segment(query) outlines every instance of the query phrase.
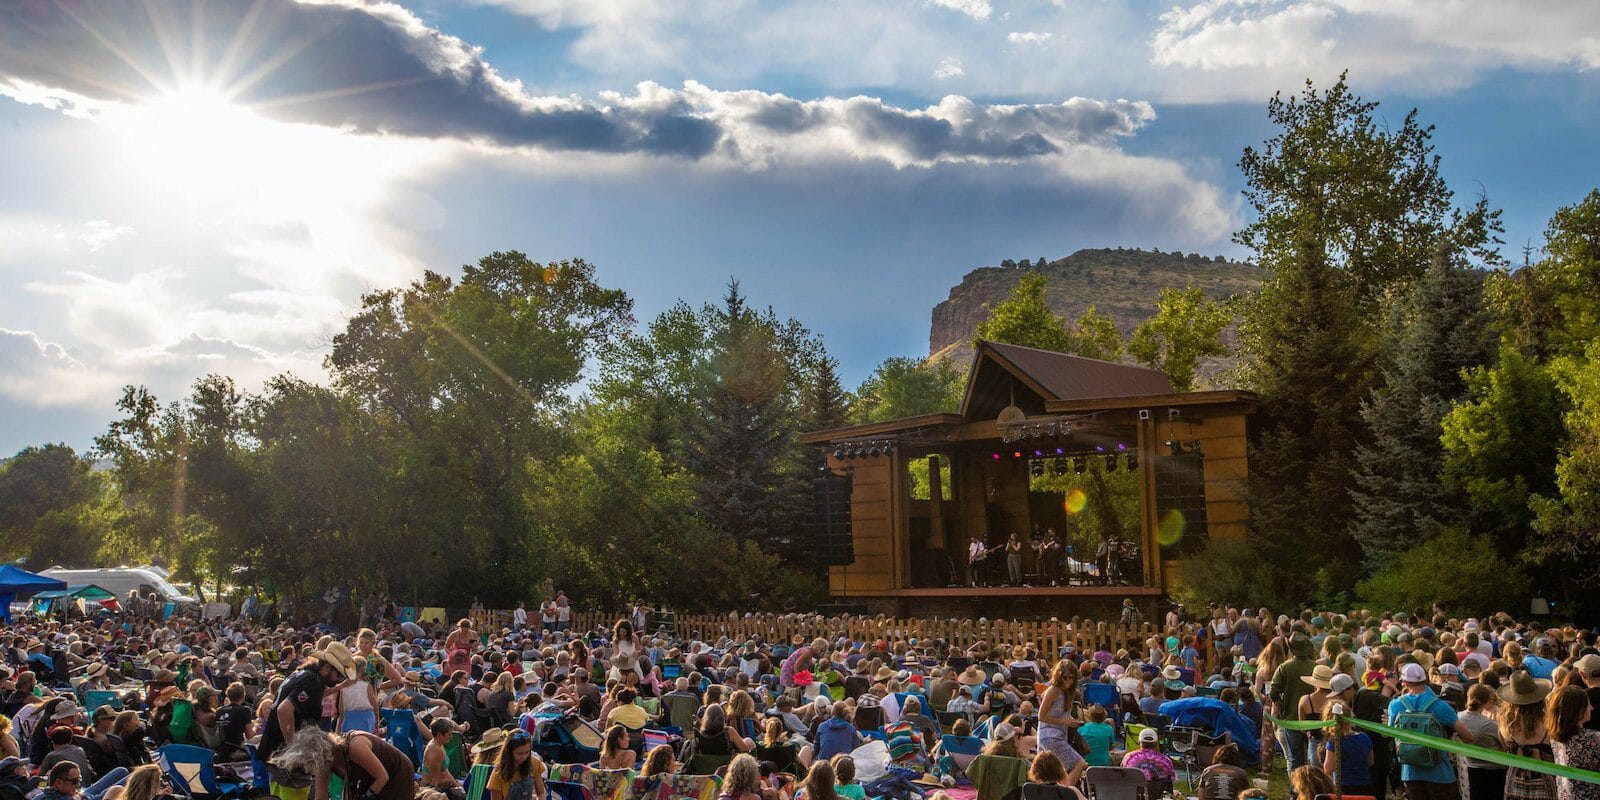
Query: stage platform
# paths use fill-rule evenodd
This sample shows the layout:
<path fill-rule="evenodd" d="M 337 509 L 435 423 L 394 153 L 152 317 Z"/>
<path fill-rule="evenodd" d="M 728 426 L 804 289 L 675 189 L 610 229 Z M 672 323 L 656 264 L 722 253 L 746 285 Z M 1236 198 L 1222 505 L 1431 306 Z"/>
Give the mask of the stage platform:
<path fill-rule="evenodd" d="M 937 587 L 890 590 L 875 596 L 902 598 L 1037 597 L 1150 597 L 1163 595 L 1163 590 L 1157 587 L 1127 586 L 1076 585 L 1072 586 L 964 587 Z M 869 595 L 858 595 L 852 597 L 864 598 Z"/>

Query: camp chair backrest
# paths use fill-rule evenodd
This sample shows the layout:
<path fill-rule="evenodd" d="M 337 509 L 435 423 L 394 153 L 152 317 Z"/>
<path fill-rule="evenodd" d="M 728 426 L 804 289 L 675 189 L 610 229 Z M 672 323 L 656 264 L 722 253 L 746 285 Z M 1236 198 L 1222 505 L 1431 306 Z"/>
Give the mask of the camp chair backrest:
<path fill-rule="evenodd" d="M 1117 687 L 1113 684 L 1097 683 L 1087 683 L 1084 687 L 1085 704 L 1089 706 L 1102 705 L 1111 715 L 1115 715 L 1119 705 L 1119 695 Z"/>
<path fill-rule="evenodd" d="M 876 707 L 858 707 L 855 712 L 854 725 L 863 731 L 870 729 L 881 728 L 885 722 L 885 716 L 883 708 Z"/>
<path fill-rule="evenodd" d="M 1001 672 L 1001 665 L 996 662 L 987 660 L 977 663 L 978 668 L 984 673 L 986 680 L 992 680 L 995 675 Z"/>
<path fill-rule="evenodd" d="M 264 793 L 270 789 L 270 775 L 267 765 L 260 758 L 256 746 L 246 743 L 245 750 L 252 767 L 252 779 L 251 784 L 252 788 Z"/>
<path fill-rule="evenodd" d="M 1147 784 L 1143 771 L 1135 768 L 1096 766 L 1087 768 L 1084 774 L 1084 783 L 1087 788 L 1090 800 L 1146 800 Z"/>
<path fill-rule="evenodd" d="M 939 746 L 941 753 L 950 755 L 959 768 L 965 769 L 982 751 L 984 740 L 976 736 L 956 736 L 952 734 L 945 734 L 940 739 Z"/>
<path fill-rule="evenodd" d="M 1024 759 L 998 755 L 979 755 L 970 765 L 964 768 L 969 778 L 973 780 L 977 800 L 1016 800 L 1020 795 L 1021 787 L 1013 782 L 1019 766 L 1022 773 L 1026 774 L 1028 762 Z"/>
<path fill-rule="evenodd" d="M 935 720 L 940 726 L 943 731 L 949 731 L 956 721 L 965 719 L 971 724 L 971 715 L 965 712 L 953 711 L 935 711 L 933 715 Z"/>
<path fill-rule="evenodd" d="M 880 728 L 871 728 L 869 729 L 861 729 L 861 733 L 865 739 L 887 742 L 887 734 Z"/>
<path fill-rule="evenodd" d="M 1033 668 L 1027 667 L 1016 667 L 1011 670 L 1011 682 L 1015 684 L 1027 686 L 1035 683 L 1039 681 L 1039 676 Z"/>
<path fill-rule="evenodd" d="M 686 766 L 687 772 L 698 775 L 705 775 L 716 774 L 718 769 L 723 768 L 732 761 L 733 755 L 716 755 L 696 753 Z"/>
<path fill-rule="evenodd" d="M 108 690 L 88 690 L 83 693 L 84 708 L 90 712 L 103 705 L 109 706 L 119 711 L 124 707 L 120 697 L 116 692 Z"/>
<path fill-rule="evenodd" d="M 550 800 L 593 800 L 586 788 L 582 784 L 559 781 L 547 781 L 546 783 Z"/>
<path fill-rule="evenodd" d="M 425 739 L 418 727 L 415 712 L 409 709 L 384 708 L 379 710 L 386 732 L 385 737 L 388 742 L 412 759 L 414 765 L 421 765 L 422 757 L 426 744 Z"/>
<path fill-rule="evenodd" d="M 1196 675 L 1194 670 L 1185 668 L 1180 668 L 1179 671 L 1181 681 L 1186 684 L 1191 686 L 1195 685 Z"/>
<path fill-rule="evenodd" d="M 180 789 L 192 796 L 204 796 L 219 797 L 234 791 L 240 787 L 218 783 L 213 761 L 214 753 L 206 748 L 177 744 L 163 746 L 159 751 L 161 766 L 175 787 Z"/>
<path fill-rule="evenodd" d="M 487 784 L 494 768 L 489 764 L 474 764 L 467 775 L 466 786 L 466 800 L 482 800 L 485 793 Z"/>

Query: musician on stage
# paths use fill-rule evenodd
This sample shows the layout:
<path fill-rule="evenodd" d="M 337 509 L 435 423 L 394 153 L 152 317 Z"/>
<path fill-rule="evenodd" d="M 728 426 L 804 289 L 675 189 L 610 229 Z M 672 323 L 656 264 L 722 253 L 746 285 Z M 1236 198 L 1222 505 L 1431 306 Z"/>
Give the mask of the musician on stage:
<path fill-rule="evenodd" d="M 1041 578 L 1054 586 L 1061 577 L 1062 567 L 1063 544 L 1058 533 L 1052 527 L 1041 537 L 1037 537 L 1034 545 Z"/>
<path fill-rule="evenodd" d="M 981 536 L 974 534 L 969 545 L 968 576 L 970 586 L 979 586 L 982 573 L 983 561 L 987 557 L 988 552 Z"/>
<path fill-rule="evenodd" d="M 1022 570 L 1022 552 L 1023 546 L 1017 534 L 1012 532 L 1004 545 L 1008 575 L 1008 585 L 1014 586 L 1021 585 L 1023 577 Z"/>

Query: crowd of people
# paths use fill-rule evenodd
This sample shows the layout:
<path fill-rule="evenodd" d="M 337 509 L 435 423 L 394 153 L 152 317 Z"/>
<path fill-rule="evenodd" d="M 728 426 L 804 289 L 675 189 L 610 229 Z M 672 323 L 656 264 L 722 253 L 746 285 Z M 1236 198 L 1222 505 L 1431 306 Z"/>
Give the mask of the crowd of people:
<path fill-rule="evenodd" d="M 472 623 L 400 623 L 376 613 L 355 631 L 268 625 L 250 614 L 210 621 L 127 612 L 67 620 L 21 617 L 0 631 L 0 800 L 141 800 L 194 793 L 189 780 L 163 769 L 157 754 L 170 744 L 204 749 L 220 774 L 288 800 L 333 798 L 531 800 L 599 781 L 633 799 L 689 796 L 702 800 L 824 800 L 933 795 L 988 800 L 1080 798 L 1091 788 L 1097 766 L 1137 770 L 1152 798 L 1171 792 L 1215 800 L 1266 797 L 1266 777 L 1282 764 L 1292 796 L 1344 795 L 1415 800 L 1600 800 L 1600 785 L 1473 753 L 1467 757 L 1361 729 L 1357 719 L 1586 770 L 1600 769 L 1600 654 L 1593 631 L 1495 616 L 1456 618 L 1444 611 L 1273 614 L 1265 609 L 1171 607 L 1149 639 L 1043 653 L 1035 643 L 898 639 L 853 641 L 841 632 L 804 641 L 698 641 L 651 628 L 643 605 L 607 630 L 572 631 L 564 595 L 535 614 L 517 613 L 508 629 L 477 630 Z M 1174 747 L 1194 718 L 1205 720 L 1205 748 Z M 552 734 L 581 734 L 552 750 Z"/>

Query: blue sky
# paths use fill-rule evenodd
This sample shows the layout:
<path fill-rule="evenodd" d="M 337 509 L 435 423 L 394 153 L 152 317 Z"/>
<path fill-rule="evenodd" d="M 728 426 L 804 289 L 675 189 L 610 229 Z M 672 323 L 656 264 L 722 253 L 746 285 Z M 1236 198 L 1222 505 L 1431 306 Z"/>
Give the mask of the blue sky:
<path fill-rule="evenodd" d="M 1481 191 L 1506 212 L 1508 258 L 1538 239 L 1549 213 L 1600 184 L 1600 17 L 1582 4 L 1415 0 L 1183 0 L 1171 4 L 1094 0 L 607 0 L 193 3 L 187 0 L 82 4 L 0 0 L 0 454 L 50 440 L 86 446 L 110 418 L 119 386 L 141 382 L 169 400 L 207 371 L 231 373 L 248 389 L 281 370 L 320 380 L 327 343 L 364 290 L 404 284 L 426 268 L 449 270 L 496 249 L 591 260 L 603 282 L 627 289 L 644 321 L 680 297 L 701 303 L 737 277 L 753 299 L 822 333 L 852 386 L 886 356 L 926 353 L 930 309 L 967 270 L 1006 258 L 1059 257 L 1083 247 L 1126 245 L 1240 255 L 1228 239 L 1241 222 L 1239 150 L 1268 136 L 1266 97 L 1349 69 L 1354 86 L 1396 121 L 1413 105 L 1432 124 L 1449 183 L 1466 199 Z"/>

